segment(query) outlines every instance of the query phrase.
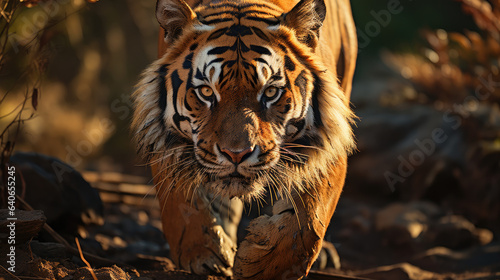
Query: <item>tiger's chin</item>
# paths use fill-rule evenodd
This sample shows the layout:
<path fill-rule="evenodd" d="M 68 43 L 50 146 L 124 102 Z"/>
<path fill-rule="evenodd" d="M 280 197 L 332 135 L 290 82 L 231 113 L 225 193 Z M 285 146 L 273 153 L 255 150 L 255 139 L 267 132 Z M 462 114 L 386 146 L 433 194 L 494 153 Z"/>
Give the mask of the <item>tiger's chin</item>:
<path fill-rule="evenodd" d="M 250 201 L 251 199 L 260 197 L 264 191 L 264 186 L 254 179 L 241 176 L 236 177 L 230 176 L 226 177 L 222 177 L 209 182 L 205 185 L 208 191 L 217 195 L 224 197 L 232 198 L 237 197 L 245 201 Z"/>

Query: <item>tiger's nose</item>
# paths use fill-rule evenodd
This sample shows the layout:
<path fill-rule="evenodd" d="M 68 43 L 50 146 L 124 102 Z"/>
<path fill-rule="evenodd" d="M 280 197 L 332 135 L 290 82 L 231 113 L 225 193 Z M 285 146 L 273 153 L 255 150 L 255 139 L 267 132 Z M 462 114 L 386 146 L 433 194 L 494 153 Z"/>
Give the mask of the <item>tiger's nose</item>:
<path fill-rule="evenodd" d="M 238 164 L 249 158 L 254 151 L 254 147 L 249 147 L 245 149 L 240 151 L 233 151 L 229 149 L 223 148 L 220 149 L 220 150 L 224 156 L 228 158 L 229 160 L 235 164 Z"/>

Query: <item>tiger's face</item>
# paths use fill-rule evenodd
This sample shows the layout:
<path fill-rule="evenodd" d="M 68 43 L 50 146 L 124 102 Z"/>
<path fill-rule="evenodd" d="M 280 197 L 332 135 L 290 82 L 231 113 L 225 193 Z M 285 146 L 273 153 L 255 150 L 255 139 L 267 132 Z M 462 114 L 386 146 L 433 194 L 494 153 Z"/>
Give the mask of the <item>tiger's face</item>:
<path fill-rule="evenodd" d="M 169 20 L 163 24 L 167 35 L 165 40 L 169 46 L 165 55 L 146 71 L 144 80 L 135 95 L 136 106 L 135 125 L 138 131 L 139 142 L 154 158 L 165 162 L 165 174 L 185 182 L 185 177 L 190 178 L 189 188 L 203 185 L 217 194 L 232 197 L 252 197 L 261 193 L 270 182 L 277 188 L 286 186 L 282 182 L 289 180 L 291 174 L 299 169 L 315 151 L 310 147 L 325 145 L 324 133 L 319 126 L 323 126 L 318 98 L 326 83 L 320 77 L 324 70 L 315 60 L 315 36 L 319 33 L 313 27 L 305 37 L 286 25 L 288 14 L 270 3 L 226 2 L 199 7 L 193 11 L 183 1 L 181 7 L 164 9 L 160 7 L 159 18 L 163 15 Z M 182 31 L 172 27 L 183 21 Z"/>

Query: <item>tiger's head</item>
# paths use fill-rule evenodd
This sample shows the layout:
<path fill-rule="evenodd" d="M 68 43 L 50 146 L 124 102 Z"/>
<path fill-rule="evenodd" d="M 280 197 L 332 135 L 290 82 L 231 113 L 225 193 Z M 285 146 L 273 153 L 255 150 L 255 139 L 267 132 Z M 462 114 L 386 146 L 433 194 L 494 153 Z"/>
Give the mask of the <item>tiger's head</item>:
<path fill-rule="evenodd" d="M 182 0 L 159 0 L 157 4 L 157 19 L 165 31 L 166 53 L 146 70 L 133 96 L 135 107 L 133 125 L 140 151 L 152 163 L 160 166 L 159 176 L 172 179 L 167 191 L 180 184 L 188 190 L 203 186 L 215 194 L 229 197 L 252 198 L 260 195 L 267 186 L 280 192 L 309 186 L 339 157 L 346 155 L 353 146 L 350 124 L 352 115 L 337 80 L 321 62 L 319 37 L 326 10 L 323 0 L 302 0 L 287 12 L 270 1 L 221 1 L 192 8 Z"/>

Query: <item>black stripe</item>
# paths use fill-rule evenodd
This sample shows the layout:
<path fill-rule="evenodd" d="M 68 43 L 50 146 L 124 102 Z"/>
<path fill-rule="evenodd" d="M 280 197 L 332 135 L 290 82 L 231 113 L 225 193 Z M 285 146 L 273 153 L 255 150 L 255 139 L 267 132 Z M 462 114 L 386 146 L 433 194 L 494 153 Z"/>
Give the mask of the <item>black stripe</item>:
<path fill-rule="evenodd" d="M 188 76 L 188 78 L 186 84 L 186 95 L 188 94 L 190 89 L 193 87 L 192 83 L 193 69 L 190 69 Z M 185 107 L 188 111 L 192 111 L 192 109 L 188 102 L 188 100 L 187 95 L 184 99 L 184 105 Z"/>
<path fill-rule="evenodd" d="M 296 150 L 307 149 L 311 149 L 307 147 L 324 147 L 324 140 L 320 136 L 316 134 L 307 135 L 309 134 L 307 134 L 302 137 L 292 142 L 292 143 L 301 145 L 306 147 L 298 148 L 291 147 L 293 148 L 292 149 Z"/>
<path fill-rule="evenodd" d="M 246 4 L 239 4 L 238 7 L 239 9 L 243 9 L 247 8 L 252 7 L 266 8 L 273 11 L 278 11 L 273 7 L 269 6 L 265 4 L 248 3 Z"/>
<path fill-rule="evenodd" d="M 316 74 L 313 74 L 314 79 L 313 84 L 314 88 L 312 94 L 312 102 L 314 117 L 314 125 L 317 127 L 322 127 L 323 125 L 320 109 L 319 111 L 319 104 L 318 97 L 322 88 L 321 80 L 318 78 Z"/>
<path fill-rule="evenodd" d="M 283 79 L 283 77 L 278 74 L 276 74 L 272 75 L 269 79 L 271 81 L 278 81 Z"/>
<path fill-rule="evenodd" d="M 269 18 L 270 14 L 266 12 L 258 10 L 248 10 L 243 12 L 237 11 L 223 11 L 211 14 L 205 15 L 201 18 L 197 19 L 203 24 L 208 25 L 225 22 L 231 21 L 235 21 L 235 18 L 239 19 L 243 18 L 255 21 L 263 22 L 269 25 L 274 25 L 279 24 L 279 20 L 275 18 Z M 246 16 L 250 14 L 255 15 L 262 15 L 262 17 L 254 16 Z M 211 20 L 206 20 L 211 17 L 218 17 Z M 222 16 L 230 16 L 228 17 L 219 18 Z"/>
<path fill-rule="evenodd" d="M 267 42 L 271 41 L 270 40 L 264 32 L 260 29 L 256 27 L 251 27 L 251 28 L 255 34 L 256 35 L 263 40 Z"/>
<path fill-rule="evenodd" d="M 224 79 L 225 78 L 221 79 L 218 80 L 222 81 L 220 84 L 220 88 L 224 88 L 227 83 L 229 79 Z M 222 71 L 221 74 L 222 76 Z"/>
<path fill-rule="evenodd" d="M 265 64 L 269 66 L 269 63 L 265 60 L 259 57 L 255 59 L 254 60 Z"/>
<path fill-rule="evenodd" d="M 242 18 L 247 19 L 253 16 L 248 16 L 248 17 L 246 16 L 250 14 L 253 15 L 258 15 L 253 18 L 257 18 L 268 19 L 273 15 L 267 12 L 259 10 L 247 10 L 243 12 L 241 12 L 239 13 L 238 18 Z"/>
<path fill-rule="evenodd" d="M 180 87 L 183 82 L 180 78 L 176 69 L 171 75 L 171 81 L 173 93 L 173 97 L 174 107 L 175 113 L 178 113 L 177 105 L 177 101 L 178 91 Z"/>
<path fill-rule="evenodd" d="M 186 69 L 190 69 L 192 66 L 192 61 L 194 53 L 191 53 L 187 55 L 183 63 L 183 68 Z"/>
<path fill-rule="evenodd" d="M 264 54 L 269 55 L 271 55 L 271 52 L 266 48 L 261 46 L 255 45 L 250 45 L 250 49 L 255 52 L 262 55 Z"/>
<path fill-rule="evenodd" d="M 251 3 L 244 3 L 230 2 L 226 1 L 224 2 L 215 4 L 211 4 L 210 7 L 211 8 L 215 10 L 219 10 L 221 8 L 232 8 L 236 9 L 241 10 L 251 7 L 255 7 L 266 8 L 270 10 L 279 12 L 276 8 L 262 3 L 261 4 Z"/>
<path fill-rule="evenodd" d="M 304 119 L 297 120 L 293 120 L 289 122 L 289 125 L 292 125 L 296 127 L 297 128 L 297 132 L 290 138 L 295 138 L 296 136 L 300 134 L 305 127 L 306 122 L 304 117 Z"/>
<path fill-rule="evenodd" d="M 174 124 L 175 124 L 179 131 L 183 132 L 187 132 L 186 131 L 182 131 L 181 126 L 180 128 L 180 123 L 183 121 L 189 121 L 189 118 L 184 116 L 182 116 L 178 114 L 174 114 L 173 117 Z"/>
<path fill-rule="evenodd" d="M 285 55 L 285 68 L 290 71 L 294 71 L 295 69 L 295 65 L 288 55 Z"/>
<path fill-rule="evenodd" d="M 291 106 L 292 105 L 289 104 L 285 105 L 283 112 L 279 112 L 282 114 L 285 114 L 289 112 L 291 108 Z"/>
<path fill-rule="evenodd" d="M 217 58 L 213 60 L 208 63 L 207 66 L 209 66 L 214 63 L 218 63 L 224 61 L 224 58 Z"/>
<path fill-rule="evenodd" d="M 205 153 L 205 154 L 210 155 L 215 157 L 216 155 L 213 153 L 201 147 L 199 147 L 197 148 Z"/>
<path fill-rule="evenodd" d="M 233 37 L 242 37 L 247 35 L 251 35 L 253 34 L 250 28 L 246 26 L 238 24 L 237 24 L 230 26 L 229 30 L 226 35 Z"/>
<path fill-rule="evenodd" d="M 228 29 L 229 28 L 221 28 L 223 29 L 219 29 L 213 32 L 207 39 L 207 41 L 210 41 L 218 38 L 225 34 Z"/>
<path fill-rule="evenodd" d="M 277 215 L 279 215 L 283 214 L 287 212 L 291 214 L 291 215 L 295 215 L 295 213 L 296 213 L 294 208 L 290 208 L 292 209 L 286 209 L 282 211 Z"/>
<path fill-rule="evenodd" d="M 175 114 L 173 115 L 173 119 L 174 123 L 181 132 L 180 122 L 187 120 L 189 120 L 189 118 L 180 115 L 178 111 L 177 104 L 178 91 L 183 82 L 180 78 L 176 69 L 172 74 L 171 77 L 171 82 L 172 84 L 174 108 Z"/>
<path fill-rule="evenodd" d="M 226 2 L 228 1 L 221 3 L 211 4 L 210 7 L 211 8 L 215 10 L 219 10 L 221 8 L 239 8 L 239 4 L 234 2 Z"/>
<path fill-rule="evenodd" d="M 280 49 L 285 53 L 288 53 L 288 51 L 287 47 L 281 44 L 280 44 L 277 46 L 281 48 Z"/>
<path fill-rule="evenodd" d="M 291 91 L 292 89 L 291 90 L 291 85 L 288 73 L 286 71 L 285 73 L 285 82 L 286 80 L 285 88 Z"/>
<path fill-rule="evenodd" d="M 246 17 L 244 18 L 250 20 L 254 21 L 263 22 L 271 26 L 278 25 L 280 22 L 281 21 L 277 18 L 266 18 L 251 16 Z"/>
<path fill-rule="evenodd" d="M 304 120 L 306 119 L 301 119 L 301 120 L 295 123 L 294 125 L 294 127 L 295 125 L 298 130 L 299 131 L 295 134 L 297 134 L 305 128 L 306 121 Z"/>
<path fill-rule="evenodd" d="M 198 69 L 196 69 L 196 73 L 194 77 L 199 80 L 207 80 L 203 73 Z"/>
<path fill-rule="evenodd" d="M 230 21 L 234 21 L 234 19 L 232 18 L 218 18 L 211 20 L 199 19 L 200 22 L 205 25 L 209 25 L 221 23 Z M 215 14 L 207 16 L 206 17 L 214 16 L 218 16 L 222 15 L 227 14 L 227 12 L 223 12 L 221 13 Z"/>
<path fill-rule="evenodd" d="M 210 50 L 208 53 L 210 55 L 216 54 L 216 55 L 225 53 L 226 51 L 230 49 L 230 47 L 225 46 L 223 47 L 216 47 Z"/>
<path fill-rule="evenodd" d="M 237 41 L 234 46 L 237 47 L 239 44 L 239 48 L 240 52 L 245 53 L 249 51 L 250 49 L 249 47 L 244 44 L 242 40 L 238 37 Z M 236 51 L 236 48 L 235 49 Z"/>

